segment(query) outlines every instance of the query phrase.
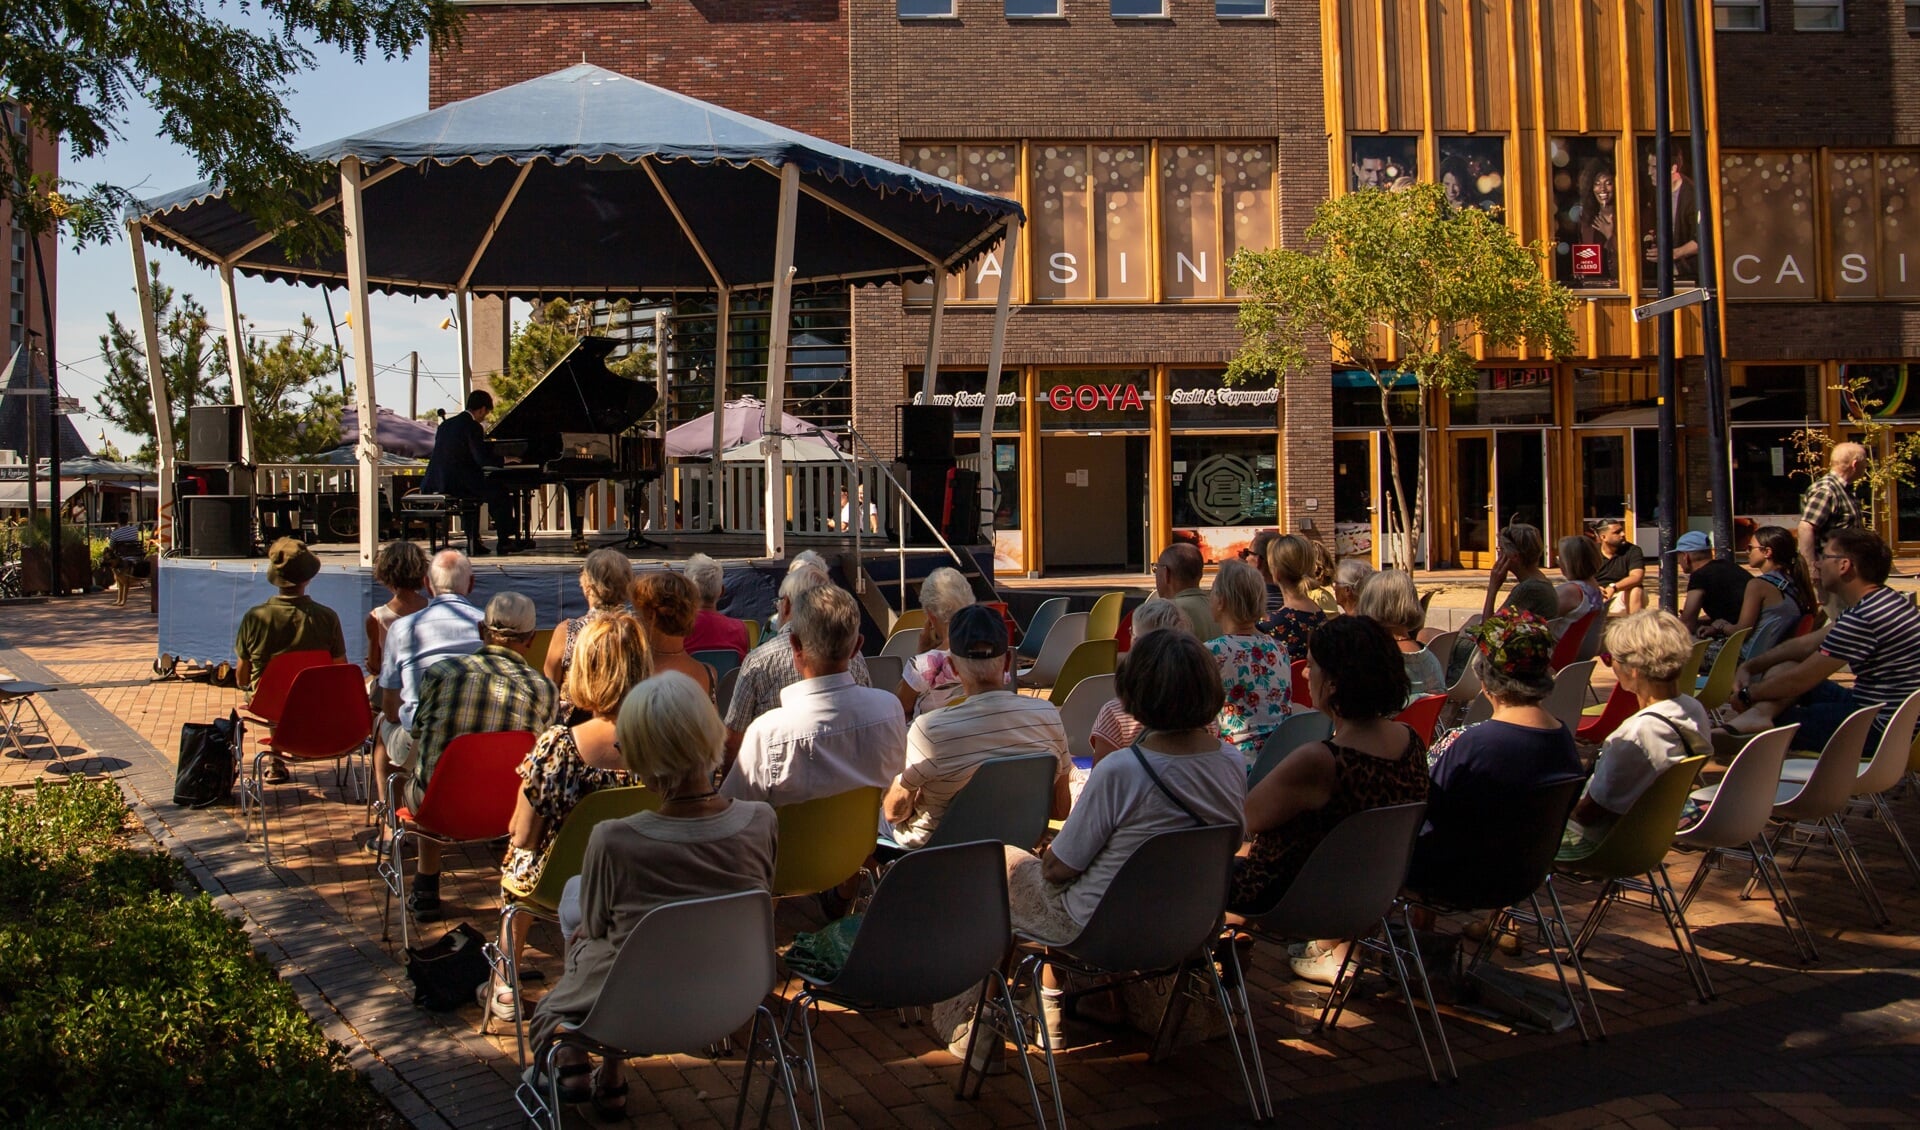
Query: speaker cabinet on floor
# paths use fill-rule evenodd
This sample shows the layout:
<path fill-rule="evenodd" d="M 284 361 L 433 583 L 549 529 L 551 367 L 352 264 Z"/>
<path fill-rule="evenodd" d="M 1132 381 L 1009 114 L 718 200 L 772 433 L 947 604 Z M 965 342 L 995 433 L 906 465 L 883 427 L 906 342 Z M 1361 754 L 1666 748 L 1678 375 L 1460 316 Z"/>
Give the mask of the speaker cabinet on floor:
<path fill-rule="evenodd" d="M 188 462 L 198 464 L 215 464 L 238 463 L 240 459 L 240 408 L 232 405 L 197 405 L 188 409 Z"/>
<path fill-rule="evenodd" d="M 184 512 L 185 548 L 187 556 L 198 558 L 235 558 L 252 556 L 253 549 L 251 498 L 241 495 L 197 495 L 180 499 Z"/>

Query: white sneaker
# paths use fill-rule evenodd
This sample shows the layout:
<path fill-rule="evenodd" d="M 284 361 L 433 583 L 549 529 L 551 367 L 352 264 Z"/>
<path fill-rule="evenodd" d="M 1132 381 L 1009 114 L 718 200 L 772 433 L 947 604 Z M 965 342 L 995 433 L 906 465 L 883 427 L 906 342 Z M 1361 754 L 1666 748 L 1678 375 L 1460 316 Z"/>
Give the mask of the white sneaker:
<path fill-rule="evenodd" d="M 1347 955 L 1347 946 L 1340 945 L 1310 957 L 1293 958 L 1290 963 L 1294 976 L 1299 979 L 1328 986 L 1335 984 Z"/>
<path fill-rule="evenodd" d="M 1008 1069 L 1004 1056 L 1004 1043 L 994 1031 L 983 1031 L 973 1050 L 973 1057 L 970 1063 L 971 1069 L 984 1075 L 994 1075 L 1006 1073 Z M 946 1050 L 958 1060 L 966 1058 L 973 1022 L 969 1020 L 963 1023 L 956 1031 Z"/>
<path fill-rule="evenodd" d="M 499 982 L 491 979 L 476 987 L 476 1000 L 484 1012 L 489 1010 L 492 1018 L 510 1024 L 514 1023 L 515 1013 L 512 993 L 504 988 L 498 988 Z"/>

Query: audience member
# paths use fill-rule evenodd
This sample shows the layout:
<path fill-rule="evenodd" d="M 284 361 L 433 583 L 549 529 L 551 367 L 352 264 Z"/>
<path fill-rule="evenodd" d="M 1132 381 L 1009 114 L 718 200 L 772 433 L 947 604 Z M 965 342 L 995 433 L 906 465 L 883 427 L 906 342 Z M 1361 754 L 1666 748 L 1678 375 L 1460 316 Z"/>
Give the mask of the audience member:
<path fill-rule="evenodd" d="M 1853 490 L 1853 484 L 1865 476 L 1869 461 L 1867 449 L 1859 443 L 1845 442 L 1834 445 L 1830 453 L 1828 474 L 1812 484 L 1803 498 L 1802 510 L 1796 533 L 1798 550 L 1813 575 L 1819 576 L 1818 555 L 1828 536 L 1842 529 L 1866 527 L 1866 522 L 1860 502 Z"/>
<path fill-rule="evenodd" d="M 1560 615 L 1559 593 L 1540 567 L 1544 557 L 1544 542 L 1539 528 L 1523 523 L 1514 523 L 1501 530 L 1497 538 L 1498 553 L 1494 567 L 1489 576 L 1482 612 L 1483 619 L 1493 617 L 1501 587 L 1511 578 L 1515 583 L 1505 602 L 1497 604 L 1500 609 L 1522 609 L 1551 622 Z"/>
<path fill-rule="evenodd" d="M 960 609 L 974 605 L 975 594 L 962 574 L 949 566 L 932 570 L 922 584 L 918 595 L 926 620 L 920 631 L 916 654 L 903 665 L 902 680 L 896 691 L 908 717 L 912 718 L 943 706 L 963 694 L 961 680 L 946 646 L 949 620 Z M 1003 636 L 1007 629 L 1002 621 Z"/>
<path fill-rule="evenodd" d="M 795 602 L 801 593 L 820 586 L 832 586 L 833 582 L 825 570 L 810 566 L 791 568 L 781 582 L 777 604 L 777 620 L 782 626 L 779 632 L 750 652 L 740 668 L 726 715 L 728 738 L 728 765 L 737 754 L 743 735 L 752 721 L 780 704 L 781 691 L 801 678 L 794 663 L 789 624 Z M 856 685 L 871 686 L 864 658 L 855 653 L 850 662 L 849 669 Z"/>
<path fill-rule="evenodd" d="M 235 646 L 237 659 L 236 682 L 251 695 L 257 689 L 259 678 L 272 658 L 283 653 L 308 650 L 326 651 L 336 662 L 345 660 L 344 638 L 338 615 L 306 594 L 307 586 L 320 569 L 320 561 L 303 543 L 293 538 L 281 538 L 269 549 L 267 579 L 278 590 L 277 595 L 245 612 L 237 628 Z M 266 783 L 283 783 L 291 778 L 284 760 L 273 755 L 265 772 Z"/>
<path fill-rule="evenodd" d="M 1313 567 L 1306 579 L 1306 590 L 1309 597 L 1321 611 L 1329 615 L 1338 615 L 1341 610 L 1333 587 L 1337 570 L 1337 561 L 1330 546 L 1324 540 L 1307 538 L 1313 557 Z"/>
<path fill-rule="evenodd" d="M 780 706 L 752 720 L 741 739 L 738 757 L 720 786 L 725 796 L 789 805 L 866 786 L 887 787 L 904 766 L 906 727 L 897 699 L 887 692 L 857 685 L 848 666 L 860 643 L 858 610 L 851 593 L 827 583 L 802 591 L 792 602 L 792 626 L 787 636 L 798 680 L 780 692 Z"/>
<path fill-rule="evenodd" d="M 1013 693 L 1005 684 L 1007 641 L 1004 621 L 996 610 L 973 603 L 957 609 L 947 626 L 945 645 L 967 701 L 942 710 L 924 713 L 909 728 L 905 766 L 886 792 L 883 809 L 895 843 L 908 850 L 925 844 L 954 798 L 982 764 L 995 758 L 1035 753 L 1050 753 L 1057 761 L 1052 815 L 1058 819 L 1067 816 L 1072 764 L 1060 712 L 1046 699 Z"/>
<path fill-rule="evenodd" d="M 579 584 L 589 608 L 585 615 L 564 620 L 555 631 L 549 643 L 543 666 L 544 675 L 561 691 L 557 720 L 562 723 L 572 721 L 580 711 L 566 693 L 570 665 L 573 660 L 578 636 L 590 624 L 613 615 L 632 615 L 631 595 L 633 576 L 631 561 L 619 550 L 604 548 L 589 553 L 580 567 Z"/>
<path fill-rule="evenodd" d="M 1679 620 L 1663 610 L 1649 609 L 1610 624 L 1605 639 L 1620 686 L 1634 694 L 1640 707 L 1606 738 L 1594 765 L 1593 774 L 1568 823 L 1558 859 L 1580 860 L 1593 853 L 1617 820 L 1623 816 L 1666 768 L 1691 756 L 1711 753 L 1708 714 L 1687 688 L 1678 688 L 1676 680 L 1691 655 L 1692 637 Z"/>
<path fill-rule="evenodd" d="M 1119 697 L 1107 701 L 1096 715 L 1090 734 L 1092 761 L 1096 764 L 1114 750 L 1126 748 L 1139 738 L 1145 727 L 1127 711 Z M 1190 623 L 1178 606 L 1169 601 L 1155 599 L 1142 604 L 1133 615 L 1134 644 L 1151 632 L 1169 630 L 1192 637 Z M 1217 718 L 1208 724 L 1211 732 L 1218 736 Z M 1124 668 L 1128 656 L 1122 655 L 1118 664 Z"/>
<path fill-rule="evenodd" d="M 410 771 L 416 759 L 411 737 L 421 681 L 427 669 L 441 659 L 472 654 L 482 646 L 481 629 L 484 613 L 467 598 L 473 587 L 471 564 L 464 554 L 450 549 L 433 556 L 428 572 L 429 603 L 420 611 L 397 621 L 388 629 L 378 685 L 382 694 L 382 718 L 379 724 L 375 761 L 375 782 L 383 791 L 390 767 Z"/>
<path fill-rule="evenodd" d="M 1255 534 L 1247 547 L 1239 555 L 1240 559 L 1253 567 L 1259 575 L 1265 587 L 1266 600 L 1263 617 L 1272 615 L 1280 609 L 1284 600 L 1284 593 L 1273 580 L 1267 560 L 1267 552 L 1271 544 L 1279 535 L 1276 531 L 1264 530 Z"/>
<path fill-rule="evenodd" d="M 444 658 L 434 663 L 420 682 L 420 698 L 411 729 L 414 758 L 400 801 L 417 811 L 442 753 L 455 738 L 465 735 L 517 731 L 541 732 L 554 721 L 557 693 L 552 683 L 526 661 L 536 631 L 534 603 L 524 595 L 509 592 L 497 595 L 487 604 L 482 647 L 471 654 Z M 408 907 L 422 923 L 439 920 L 440 845 L 431 839 L 418 840 L 418 867 Z"/>
<path fill-rule="evenodd" d="M 1445 674 L 1440 661 L 1418 638 L 1425 616 L 1412 576 L 1403 570 L 1386 568 L 1367 581 L 1354 611 L 1379 623 L 1394 640 L 1410 684 L 1408 701 L 1426 695 L 1444 693 L 1446 689 Z"/>
<path fill-rule="evenodd" d="M 1571 535 L 1560 539 L 1557 545 L 1559 568 L 1567 582 L 1556 586 L 1559 612 L 1557 616 L 1569 626 L 1596 609 L 1604 608 L 1605 598 L 1595 580 L 1601 561 L 1601 552 L 1592 540 L 1582 535 Z"/>
<path fill-rule="evenodd" d="M 743 659 L 750 649 L 750 638 L 745 622 L 717 612 L 717 605 L 724 595 L 724 571 L 718 561 L 703 553 L 695 553 L 687 559 L 684 575 L 693 582 L 700 595 L 700 608 L 693 628 L 684 639 L 685 645 L 690 653 L 714 650 L 730 650 Z"/>
<path fill-rule="evenodd" d="M 552 843 L 566 817 L 583 798 L 596 791 L 633 783 L 617 742 L 615 720 L 628 693 L 651 673 L 643 628 L 630 616 L 615 614 L 594 620 L 581 629 L 563 693 L 589 717 L 571 725 L 563 718 L 542 733 L 516 771 L 524 783 L 517 796 L 510 827 L 509 846 L 500 870 L 503 895 L 523 897 L 535 889 L 542 875 Z M 485 988 L 484 1004 L 499 1020 L 513 1020 L 512 992 L 495 981 Z M 532 920 L 520 917 L 513 937 L 503 935 L 499 945 L 518 955 Z"/>
<path fill-rule="evenodd" d="M 1603 560 L 1593 579 L 1599 585 L 1610 611 L 1630 613 L 1639 611 L 1645 604 L 1645 566 L 1644 555 L 1639 546 L 1630 540 L 1625 521 L 1614 517 L 1603 522 L 1598 531 Z"/>
<path fill-rule="evenodd" d="M 648 678 L 629 693 L 619 712 L 617 744 L 629 772 L 664 798 L 657 810 L 597 824 L 590 836 L 579 877 L 569 882 L 570 897 L 561 903 L 562 929 L 571 939 L 565 974 L 534 1011 L 531 1024 L 534 1048 L 543 1047 L 562 1024 L 581 1022 L 594 1004 L 627 936 L 649 912 L 671 902 L 772 888 L 778 824 L 769 806 L 717 795 L 711 782 L 723 755 L 725 733 L 711 702 L 696 683 L 675 671 Z M 552 1062 L 564 1102 L 591 1101 L 602 1120 L 619 1121 L 624 1115 L 628 1089 L 619 1057 L 606 1057 L 589 1085 L 588 1053 L 574 1044 L 556 1049 Z"/>
<path fill-rule="evenodd" d="M 1707 627 L 1715 620 L 1733 622 L 1739 619 L 1747 587 L 1753 578 L 1746 570 L 1731 560 L 1714 558 L 1709 537 L 1701 531 L 1688 531 L 1677 538 L 1676 549 L 1681 570 L 1688 576 L 1685 601 L 1680 615 L 1684 626 L 1691 632 L 1704 635 Z"/>
<path fill-rule="evenodd" d="M 1213 619 L 1208 594 L 1199 587 L 1204 571 L 1204 561 L 1198 548 L 1185 542 L 1174 542 L 1160 554 L 1153 567 L 1154 584 L 1158 597 L 1172 601 L 1186 615 L 1191 633 L 1196 640 L 1212 639 L 1220 634 L 1217 623 Z"/>
<path fill-rule="evenodd" d="M 1394 719 L 1407 699 L 1408 682 L 1391 637 L 1381 625 L 1363 616 L 1340 616 L 1316 630 L 1309 644 L 1309 682 L 1316 706 L 1332 717 L 1333 737 L 1295 750 L 1247 794 L 1245 820 L 1254 840 L 1234 875 L 1229 907 L 1237 913 L 1253 918 L 1277 905 L 1317 845 L 1346 817 L 1367 809 L 1424 801 L 1429 785 L 1424 741 L 1412 728 Z M 1331 985 L 1346 955 L 1347 942 L 1335 939 L 1304 943 L 1291 957 L 1295 977 Z"/>
<path fill-rule="evenodd" d="M 1307 582 L 1315 566 L 1315 547 L 1312 541 L 1298 534 L 1278 537 L 1267 550 L 1270 572 L 1283 591 L 1283 605 L 1279 611 L 1258 624 L 1258 630 L 1278 641 L 1286 651 L 1290 661 L 1306 655 L 1310 634 L 1327 620 L 1327 615 L 1308 593 Z"/>
<path fill-rule="evenodd" d="M 1337 605 L 1343 614 L 1353 614 L 1356 610 L 1361 593 L 1376 572 L 1365 558 L 1356 556 L 1342 559 L 1336 568 L 1333 589 Z"/>
<path fill-rule="evenodd" d="M 428 599 L 421 591 L 425 587 L 428 562 L 426 554 L 417 544 L 407 540 L 396 540 L 385 545 L 376 556 L 373 569 L 375 581 L 390 590 L 390 600 L 369 612 L 364 623 L 367 644 L 364 670 L 376 679 L 382 667 L 387 632 L 395 622 L 426 607 Z"/>
<path fill-rule="evenodd" d="M 1920 687 L 1920 612 L 1906 595 L 1885 587 L 1893 558 L 1880 536 L 1862 528 L 1836 530 L 1827 540 L 1818 560 L 1822 589 L 1848 605 L 1836 620 L 1823 628 L 1783 642 L 1743 663 L 1735 675 L 1735 689 L 1725 725 L 1739 732 L 1753 732 L 1779 724 L 1798 723 L 1795 748 L 1820 749 L 1847 715 L 1868 704 L 1881 707 L 1876 730 L 1888 720 L 1897 704 Z M 1855 676 L 1851 688 L 1827 681 L 1844 666 Z"/>
<path fill-rule="evenodd" d="M 705 688 L 711 699 L 716 691 L 718 679 L 714 668 L 690 656 L 684 639 L 694 626 L 699 608 L 699 593 L 692 581 L 680 574 L 664 570 L 642 573 L 633 583 L 633 602 L 639 620 L 646 630 L 653 672 L 678 671 Z"/>
<path fill-rule="evenodd" d="M 1230 560 L 1220 565 L 1211 590 L 1211 610 L 1223 633 L 1204 644 L 1216 662 L 1225 693 L 1217 721 L 1220 737 L 1239 751 L 1248 767 L 1252 765 L 1266 739 L 1290 712 L 1291 672 L 1289 651 L 1278 641 L 1256 630 L 1264 604 L 1264 591 L 1256 572 L 1242 562 Z"/>
<path fill-rule="evenodd" d="M 1799 556 L 1794 533 L 1780 526 L 1764 526 L 1754 531 L 1749 550 L 1749 566 L 1758 571 L 1746 587 L 1738 621 L 1713 620 L 1697 634 L 1721 640 L 1741 630 L 1753 629 L 1741 651 L 1742 661 L 1766 651 L 1792 635 L 1802 616 L 1820 605 L 1804 560 Z"/>

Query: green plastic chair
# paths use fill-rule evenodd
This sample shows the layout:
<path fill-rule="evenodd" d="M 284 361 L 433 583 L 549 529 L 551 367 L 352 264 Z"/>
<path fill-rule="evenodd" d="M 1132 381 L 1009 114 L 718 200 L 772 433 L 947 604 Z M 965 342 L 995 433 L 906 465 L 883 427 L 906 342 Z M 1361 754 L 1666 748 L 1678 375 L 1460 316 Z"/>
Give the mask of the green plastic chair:
<path fill-rule="evenodd" d="M 1087 640 L 1116 640 L 1120 624 L 1125 593 L 1116 591 L 1107 593 L 1098 598 L 1089 613 Z"/>
<path fill-rule="evenodd" d="M 522 914 L 557 923 L 559 905 L 566 882 L 581 872 L 587 842 L 594 827 L 600 823 L 658 809 L 663 796 L 641 785 L 598 790 L 583 797 L 565 818 L 547 852 L 546 861 L 534 888 L 524 893 L 503 892 L 500 937 L 513 937 L 514 920 Z M 527 1064 L 525 1013 L 520 996 L 516 953 L 501 951 L 497 938 L 486 943 L 483 950 L 501 984 L 511 988 L 514 1003 L 516 1039 L 520 1064 Z M 493 1013 L 491 1007 L 482 1008 L 481 1033 L 486 1033 Z"/>
<path fill-rule="evenodd" d="M 1574 942 L 1574 952 L 1582 957 L 1612 904 L 1635 892 L 1650 897 L 1652 909 L 1661 912 L 1702 1003 L 1714 998 L 1705 963 L 1694 944 L 1681 903 L 1667 875 L 1665 860 L 1694 782 L 1708 759 L 1705 755 L 1686 758 L 1665 769 L 1611 829 L 1593 853 L 1582 859 L 1557 863 L 1558 873 L 1605 884 Z"/>
<path fill-rule="evenodd" d="M 1090 639 L 1076 646 L 1066 659 L 1049 693 L 1048 699 L 1057 707 L 1064 705 L 1070 693 L 1083 679 L 1097 675 L 1108 675 L 1116 673 L 1118 649 L 1116 640 L 1109 637 L 1102 639 Z"/>
<path fill-rule="evenodd" d="M 1700 640 L 1695 642 L 1688 659 L 1677 677 L 1676 686 L 1686 688 L 1697 686 L 1709 641 Z"/>
<path fill-rule="evenodd" d="M 869 786 L 776 809 L 780 847 L 776 859 L 772 893 L 776 898 L 815 893 L 833 888 L 859 872 L 873 850 L 880 809 L 881 789 Z"/>
<path fill-rule="evenodd" d="M 1753 628 L 1745 628 L 1737 631 L 1728 636 L 1703 683 L 1698 684 L 1697 699 L 1711 713 L 1726 702 L 1731 693 L 1735 674 L 1741 661 L 1740 654 L 1743 646 L 1752 632 Z"/>

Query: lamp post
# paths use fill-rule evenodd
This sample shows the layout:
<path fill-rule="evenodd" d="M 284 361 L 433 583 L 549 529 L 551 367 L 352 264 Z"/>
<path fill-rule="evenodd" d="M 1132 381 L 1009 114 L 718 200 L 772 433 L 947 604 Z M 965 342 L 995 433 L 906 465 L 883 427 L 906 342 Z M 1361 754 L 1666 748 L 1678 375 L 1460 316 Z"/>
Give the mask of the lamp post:
<path fill-rule="evenodd" d="M 1678 475 L 1673 312 L 1669 309 L 1658 314 L 1658 394 L 1659 452 L 1658 515 L 1660 534 L 1660 605 L 1671 613 L 1678 608 L 1678 565 L 1674 550 L 1677 533 L 1677 479 Z M 1657 296 L 1663 300 L 1673 297 L 1671 148 L 1667 0 L 1652 0 L 1653 113 L 1655 121 L 1655 219 Z"/>

